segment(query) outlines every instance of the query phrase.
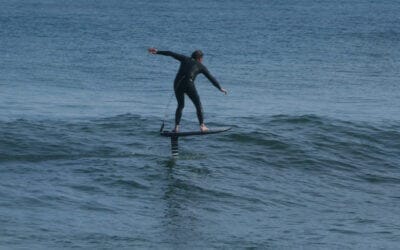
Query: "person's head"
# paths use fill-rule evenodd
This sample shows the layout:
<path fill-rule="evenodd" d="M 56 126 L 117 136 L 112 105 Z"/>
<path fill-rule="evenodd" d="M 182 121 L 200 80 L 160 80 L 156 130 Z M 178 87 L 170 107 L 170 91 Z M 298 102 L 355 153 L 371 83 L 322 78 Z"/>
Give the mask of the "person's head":
<path fill-rule="evenodd" d="M 200 50 L 196 50 L 192 53 L 191 57 L 197 61 L 202 62 L 203 56 L 203 52 Z"/>

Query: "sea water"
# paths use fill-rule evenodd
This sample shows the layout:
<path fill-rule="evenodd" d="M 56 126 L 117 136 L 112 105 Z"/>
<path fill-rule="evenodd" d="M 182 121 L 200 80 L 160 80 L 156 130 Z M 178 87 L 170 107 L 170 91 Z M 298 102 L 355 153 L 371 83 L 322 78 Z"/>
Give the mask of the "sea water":
<path fill-rule="evenodd" d="M 392 0 L 282 1 L 275 0 L 255 1 L 177 1 L 91 1 L 11 0 L 0 3 L 0 249 L 125 249 L 158 248 L 163 249 L 216 248 L 395 249 L 400 245 L 400 59 L 400 2 Z M 203 49 L 205 65 L 229 93 L 225 97 L 203 76 L 198 77 L 196 83 L 203 105 L 206 124 L 210 127 L 233 126 L 231 131 L 216 135 L 183 138 L 179 140 L 180 154 L 176 159 L 171 157 L 169 138 L 160 137 L 158 131 L 164 117 L 167 129 L 172 128 L 176 103 L 173 94 L 173 79 L 180 64 L 172 58 L 147 54 L 147 47 L 189 55 L 195 49 Z M 182 122 L 182 130 L 198 129 L 195 109 L 187 97 Z"/>

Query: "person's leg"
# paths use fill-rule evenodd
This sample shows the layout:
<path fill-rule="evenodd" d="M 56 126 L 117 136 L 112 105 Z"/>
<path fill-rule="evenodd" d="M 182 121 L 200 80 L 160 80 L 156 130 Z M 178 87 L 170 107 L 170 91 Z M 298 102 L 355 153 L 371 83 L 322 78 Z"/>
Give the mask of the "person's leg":
<path fill-rule="evenodd" d="M 203 132 L 207 131 L 209 129 L 205 126 L 204 122 L 202 105 L 201 104 L 200 98 L 194 85 L 189 88 L 188 88 L 186 92 L 189 97 L 195 106 L 198 119 L 200 126 L 200 130 Z"/>
<path fill-rule="evenodd" d="M 175 127 L 174 131 L 178 133 L 180 121 L 182 116 L 182 111 L 184 107 L 184 92 L 176 89 L 175 94 L 177 101 L 177 107 L 175 115 Z"/>

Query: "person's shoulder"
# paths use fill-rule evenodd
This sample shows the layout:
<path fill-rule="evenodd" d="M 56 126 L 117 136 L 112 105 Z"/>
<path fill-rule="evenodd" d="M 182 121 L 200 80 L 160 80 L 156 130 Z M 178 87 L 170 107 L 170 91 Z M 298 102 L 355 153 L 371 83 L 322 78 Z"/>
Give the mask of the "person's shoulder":
<path fill-rule="evenodd" d="M 207 71 L 208 71 L 207 67 L 203 64 L 204 63 L 198 62 L 196 60 L 196 62 L 202 70 Z"/>
<path fill-rule="evenodd" d="M 185 58 L 183 62 L 191 65 L 197 65 L 198 62 L 193 59 L 193 58 L 186 56 L 185 57 Z"/>

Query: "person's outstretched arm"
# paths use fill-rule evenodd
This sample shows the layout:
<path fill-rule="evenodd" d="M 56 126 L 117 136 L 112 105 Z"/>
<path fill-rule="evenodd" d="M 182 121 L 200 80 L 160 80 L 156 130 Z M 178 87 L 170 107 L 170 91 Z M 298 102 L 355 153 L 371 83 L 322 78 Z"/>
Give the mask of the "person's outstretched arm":
<path fill-rule="evenodd" d="M 183 55 L 169 51 L 160 51 L 155 48 L 150 48 L 148 49 L 149 53 L 153 54 L 157 54 L 161 55 L 170 56 L 177 60 L 182 61 L 186 59 L 187 57 Z"/>
<path fill-rule="evenodd" d="M 218 81 L 211 75 L 206 67 L 204 67 L 202 71 L 202 72 L 213 85 L 226 95 L 227 93 L 227 91 L 221 87 Z"/>

